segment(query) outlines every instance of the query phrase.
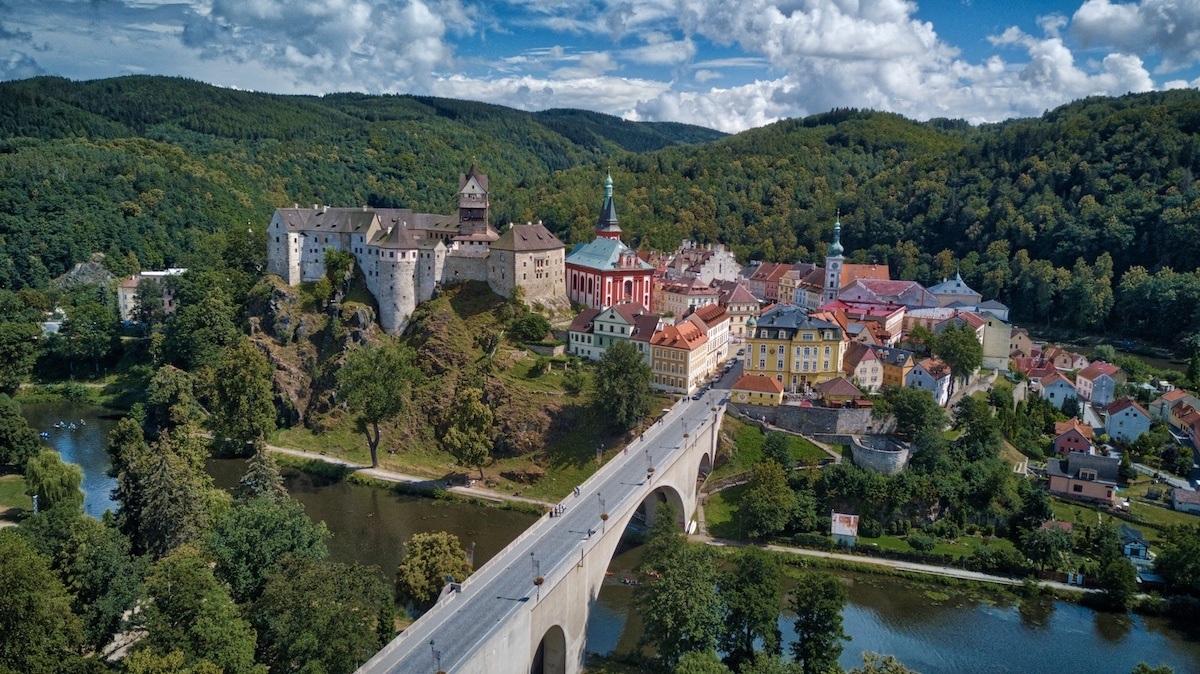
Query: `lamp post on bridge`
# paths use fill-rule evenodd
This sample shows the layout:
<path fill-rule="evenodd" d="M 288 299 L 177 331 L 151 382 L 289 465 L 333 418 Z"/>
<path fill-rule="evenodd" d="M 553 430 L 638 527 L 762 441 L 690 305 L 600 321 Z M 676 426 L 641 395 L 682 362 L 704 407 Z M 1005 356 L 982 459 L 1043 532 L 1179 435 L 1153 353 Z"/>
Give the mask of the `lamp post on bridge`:
<path fill-rule="evenodd" d="M 431 654 L 433 663 L 434 671 L 439 674 L 443 672 L 440 665 L 440 651 L 435 649 L 435 641 L 431 639 L 429 643 L 431 650 Z"/>
<path fill-rule="evenodd" d="M 608 514 L 605 508 L 605 501 L 599 492 L 597 494 L 602 525 L 602 532 L 606 532 L 606 522 L 608 518 Z"/>

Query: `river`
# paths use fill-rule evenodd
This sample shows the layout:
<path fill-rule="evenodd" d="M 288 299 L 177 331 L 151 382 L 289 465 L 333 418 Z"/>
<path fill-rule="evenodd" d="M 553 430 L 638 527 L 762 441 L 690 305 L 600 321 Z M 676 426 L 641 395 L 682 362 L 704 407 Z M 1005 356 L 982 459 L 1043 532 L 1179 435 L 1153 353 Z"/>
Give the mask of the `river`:
<path fill-rule="evenodd" d="M 850 594 L 843 614 L 846 632 L 853 638 L 846 644 L 840 664 L 848 668 L 861 664 L 861 651 L 894 654 L 909 667 L 928 674 L 968 672 L 1054 672 L 1058 674 L 1128 673 L 1140 661 L 1171 666 L 1177 674 L 1200 674 L 1200 633 L 1187 633 L 1167 620 L 1141 617 L 1122 618 L 1067 603 L 1040 600 L 1021 604 L 991 603 L 985 594 L 942 596 L 943 590 L 888 577 L 838 572 Z M 476 564 L 485 562 L 534 521 L 528 514 L 399 494 L 388 490 L 288 472 L 285 485 L 314 520 L 325 521 L 334 536 L 328 543 L 332 560 L 376 565 L 389 580 L 402 554 L 402 543 L 415 532 L 443 530 L 456 534 L 466 544 L 475 543 Z M 102 409 L 69 403 L 27 404 L 22 411 L 35 427 L 53 434 L 48 443 L 84 470 L 85 509 L 95 517 L 114 505 L 109 494 L 115 481 L 106 476 L 105 436 L 117 420 Z M 638 564 L 640 548 L 625 550 L 612 561 L 613 577 L 607 581 L 594 605 L 588 631 L 588 651 L 604 654 L 632 652 L 640 635 L 641 624 L 632 608 L 639 588 L 622 585 L 619 580 Z M 234 485 L 246 468 L 243 460 L 221 459 L 209 463 L 209 471 L 222 488 Z M 779 620 L 786 642 L 794 638 L 785 609 Z M 52 428 L 56 421 L 70 419 L 78 425 L 75 431 Z"/>

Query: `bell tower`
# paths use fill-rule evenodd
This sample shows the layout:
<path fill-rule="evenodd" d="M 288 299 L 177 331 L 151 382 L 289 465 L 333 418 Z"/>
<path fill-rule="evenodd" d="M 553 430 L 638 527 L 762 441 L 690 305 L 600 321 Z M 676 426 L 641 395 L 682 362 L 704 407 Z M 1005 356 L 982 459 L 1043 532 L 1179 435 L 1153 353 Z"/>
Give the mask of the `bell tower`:
<path fill-rule="evenodd" d="M 840 242 L 841 224 L 840 226 L 840 212 L 835 220 L 833 235 L 833 241 L 829 248 L 825 265 L 825 285 L 822 295 L 822 304 L 835 300 L 842 286 L 841 282 L 844 259 L 843 255 L 844 249 Z"/>
<path fill-rule="evenodd" d="M 459 185 L 459 231 L 460 235 L 486 234 L 490 224 L 489 209 L 490 203 L 488 193 L 488 176 L 478 171 L 477 167 L 473 163 L 467 174 L 460 174 Z"/>
<path fill-rule="evenodd" d="M 621 229 L 618 222 L 613 199 L 613 182 L 610 173 L 605 182 L 605 195 L 601 210 L 595 228 L 595 232 L 598 237 L 620 239 Z"/>

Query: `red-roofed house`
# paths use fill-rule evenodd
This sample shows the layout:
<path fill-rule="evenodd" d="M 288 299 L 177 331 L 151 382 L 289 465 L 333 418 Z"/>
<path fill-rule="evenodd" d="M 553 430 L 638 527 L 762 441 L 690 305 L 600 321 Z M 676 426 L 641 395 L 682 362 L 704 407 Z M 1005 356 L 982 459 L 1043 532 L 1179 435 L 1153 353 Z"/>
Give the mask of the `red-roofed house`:
<path fill-rule="evenodd" d="M 899 281 L 868 279 L 858 279 L 844 286 L 838 294 L 837 298 L 848 303 L 862 303 L 902 305 L 911 309 L 941 306 L 936 298 L 916 281 Z"/>
<path fill-rule="evenodd" d="M 783 403 L 783 384 L 776 379 L 761 374 L 755 375 L 743 375 L 731 388 L 731 400 L 736 403 L 777 406 Z"/>
<path fill-rule="evenodd" d="M 1043 348 L 1042 357 L 1060 370 L 1066 371 L 1081 370 L 1089 366 L 1089 362 L 1085 357 L 1078 353 L 1072 352 L 1057 346 L 1049 345 Z"/>
<path fill-rule="evenodd" d="M 1200 399 L 1198 399 L 1186 390 L 1181 388 L 1176 388 L 1165 393 L 1150 404 L 1148 411 L 1152 417 L 1165 423 L 1169 423 L 1172 408 L 1178 403 L 1182 401 L 1186 402 L 1194 408 L 1200 405 Z"/>
<path fill-rule="evenodd" d="M 654 372 L 654 387 L 661 390 L 689 395 L 697 389 L 706 375 L 703 371 L 703 362 L 707 354 L 704 348 L 708 340 L 707 335 L 695 322 L 685 320 L 675 325 L 666 325 L 653 336 L 650 341 L 652 368 Z"/>
<path fill-rule="evenodd" d="M 1092 443 L 1094 432 L 1091 426 L 1084 424 L 1077 419 L 1073 418 L 1065 422 L 1056 422 L 1055 427 L 1055 438 L 1053 442 L 1054 452 L 1061 457 L 1066 458 L 1070 452 L 1092 453 L 1093 449 Z"/>
<path fill-rule="evenodd" d="M 1149 431 L 1150 425 L 1150 414 L 1130 397 L 1124 397 L 1111 404 L 1108 408 L 1105 423 L 1105 430 L 1112 439 L 1131 442 Z"/>
<path fill-rule="evenodd" d="M 1117 366 L 1101 361 L 1096 361 L 1079 371 L 1076 378 L 1076 386 L 1081 399 L 1100 406 L 1108 405 L 1114 400 L 1116 384 L 1126 382 L 1126 377 L 1123 371 Z"/>
<path fill-rule="evenodd" d="M 761 300 L 768 302 L 781 302 L 779 295 L 779 281 L 793 266 L 789 264 L 779 263 L 762 263 L 751 276 L 748 283 L 751 293 Z M 792 297 L 782 298 L 790 302 Z"/>
<path fill-rule="evenodd" d="M 862 392 L 843 376 L 820 382 L 815 388 L 827 407 L 843 407 L 847 404 L 864 397 Z"/>
<path fill-rule="evenodd" d="M 725 307 L 730 316 L 730 329 L 731 335 L 740 339 L 746 337 L 746 324 L 749 319 L 757 317 L 760 312 L 760 304 L 744 283 L 734 283 L 727 289 L 723 287 L 719 296 L 718 303 Z"/>
<path fill-rule="evenodd" d="M 905 386 L 930 391 L 938 404 L 944 406 L 948 403 L 950 390 L 951 372 L 949 366 L 937 358 L 925 358 L 916 364 L 907 376 Z"/>
<path fill-rule="evenodd" d="M 1034 354 L 1035 347 L 1028 333 L 1028 331 L 1022 328 L 1013 328 L 1010 337 L 1009 352 L 1016 357 L 1028 357 Z"/>
<path fill-rule="evenodd" d="M 864 344 L 851 341 L 843 358 L 843 369 L 857 385 L 860 389 L 870 392 L 877 392 L 883 386 L 883 365 L 876 355 L 875 350 Z"/>
<path fill-rule="evenodd" d="M 599 359 L 599 354 L 595 344 L 594 325 L 594 320 L 600 313 L 600 309 L 587 308 L 575 317 L 568 329 L 568 344 L 567 353 L 589 359 Z"/>

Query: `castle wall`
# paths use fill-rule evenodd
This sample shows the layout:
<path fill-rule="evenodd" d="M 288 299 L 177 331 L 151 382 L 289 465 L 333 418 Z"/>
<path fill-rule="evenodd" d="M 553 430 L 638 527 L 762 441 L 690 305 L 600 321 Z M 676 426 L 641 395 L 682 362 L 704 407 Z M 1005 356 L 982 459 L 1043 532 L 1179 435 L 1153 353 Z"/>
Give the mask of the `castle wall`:
<path fill-rule="evenodd" d="M 734 404 L 730 403 L 732 407 L 755 419 L 764 419 L 776 426 L 806 435 L 856 435 L 888 433 L 895 429 L 895 418 L 875 419 L 870 409 L 851 409 L 812 407 L 802 407 L 797 405 L 763 406 Z"/>
<path fill-rule="evenodd" d="M 488 281 L 488 260 L 486 256 L 475 255 L 469 256 L 454 254 L 447 254 L 445 258 L 444 268 L 441 277 L 441 283 L 451 284 L 468 280 L 486 282 Z"/>
<path fill-rule="evenodd" d="M 850 445 L 852 455 L 855 465 L 887 475 L 895 475 L 902 471 L 907 465 L 910 453 L 908 448 L 892 441 L 885 436 L 855 436 Z"/>
<path fill-rule="evenodd" d="M 376 288 L 373 292 L 379 305 L 379 322 L 384 331 L 393 334 L 403 331 L 417 305 L 416 289 L 413 282 L 417 272 L 416 267 L 418 262 L 413 251 L 397 251 L 398 255 L 405 256 L 401 259 L 379 259 L 378 264 L 378 273 L 376 277 Z"/>
<path fill-rule="evenodd" d="M 308 236 L 300 237 L 301 248 L 300 255 L 300 280 L 306 282 L 317 281 L 327 273 L 324 263 L 324 254 L 327 249 L 346 250 L 349 248 L 349 235 L 328 232 L 322 233 L 309 232 Z"/>

